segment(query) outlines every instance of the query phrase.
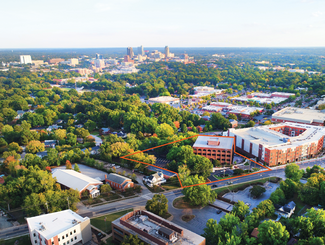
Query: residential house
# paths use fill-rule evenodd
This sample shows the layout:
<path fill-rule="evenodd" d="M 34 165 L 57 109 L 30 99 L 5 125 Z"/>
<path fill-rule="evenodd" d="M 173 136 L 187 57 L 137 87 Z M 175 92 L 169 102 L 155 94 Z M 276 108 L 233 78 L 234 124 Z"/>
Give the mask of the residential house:
<path fill-rule="evenodd" d="M 65 169 L 55 169 L 52 173 L 52 177 L 56 179 L 58 183 L 62 186 L 62 189 L 66 188 L 67 189 L 74 189 L 79 191 L 80 196 L 82 192 L 87 191 L 92 198 L 96 197 L 100 195 L 99 186 L 103 184 L 104 183 L 99 180 L 95 179 L 73 170 Z"/>
<path fill-rule="evenodd" d="M 58 128 L 62 128 L 62 126 L 59 126 L 55 124 L 50 126 L 49 126 L 46 130 L 50 132 L 50 131 L 60 129 Z"/>
<path fill-rule="evenodd" d="M 238 127 L 238 121 L 233 119 L 229 119 L 229 121 L 232 126 L 232 128 L 234 128 Z"/>
<path fill-rule="evenodd" d="M 83 128 L 83 124 L 78 124 L 74 126 L 76 127 L 74 128 Z"/>
<path fill-rule="evenodd" d="M 295 202 L 292 201 L 287 204 L 283 206 L 279 205 L 275 205 L 275 213 L 285 218 L 290 218 L 293 213 L 294 213 L 296 206 Z"/>
<path fill-rule="evenodd" d="M 131 179 L 124 176 L 119 175 L 114 173 L 112 173 L 107 176 L 106 174 L 105 177 L 105 182 L 110 184 L 111 187 L 115 189 L 122 190 L 124 191 L 126 188 L 130 188 L 134 186 L 134 184 Z"/>
<path fill-rule="evenodd" d="M 55 148 L 56 144 L 57 144 L 57 140 L 45 140 L 44 142 L 45 148 Z"/>
<path fill-rule="evenodd" d="M 25 112 L 22 110 L 17 110 L 17 116 L 13 119 L 17 119 L 18 120 L 22 118 Z"/>
<path fill-rule="evenodd" d="M 47 156 L 48 155 L 47 151 L 42 151 L 44 152 L 39 152 L 35 154 L 42 159 L 43 158 Z"/>
<path fill-rule="evenodd" d="M 100 147 L 98 146 L 93 146 L 95 147 L 88 148 L 88 149 L 90 153 L 90 154 L 95 155 L 99 154 L 100 152 Z M 84 154 L 87 148 L 83 148 L 83 149 L 81 150 Z"/>
<path fill-rule="evenodd" d="M 253 237 L 257 239 L 258 238 L 258 234 L 259 234 L 258 228 L 254 228 L 252 232 L 251 233 L 251 237 Z"/>
<path fill-rule="evenodd" d="M 100 129 L 99 130 L 99 134 L 102 135 L 106 135 L 110 134 L 110 128 L 102 128 Z"/>
<path fill-rule="evenodd" d="M 143 180 L 149 187 L 153 187 L 155 185 L 160 185 L 164 183 L 166 183 L 166 179 L 164 178 L 164 174 L 160 171 L 156 173 L 151 175 L 150 176 L 145 178 L 145 176 Z"/>
<path fill-rule="evenodd" d="M 59 119 L 55 122 L 58 124 L 62 124 L 64 121 L 61 119 Z"/>

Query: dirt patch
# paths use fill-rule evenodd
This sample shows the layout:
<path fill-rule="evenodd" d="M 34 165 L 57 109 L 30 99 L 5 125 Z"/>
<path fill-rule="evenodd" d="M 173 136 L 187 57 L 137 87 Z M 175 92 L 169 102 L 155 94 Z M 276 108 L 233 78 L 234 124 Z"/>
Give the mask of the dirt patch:
<path fill-rule="evenodd" d="M 183 221 L 188 222 L 192 220 L 194 217 L 195 219 L 195 215 L 183 215 L 181 218 Z"/>

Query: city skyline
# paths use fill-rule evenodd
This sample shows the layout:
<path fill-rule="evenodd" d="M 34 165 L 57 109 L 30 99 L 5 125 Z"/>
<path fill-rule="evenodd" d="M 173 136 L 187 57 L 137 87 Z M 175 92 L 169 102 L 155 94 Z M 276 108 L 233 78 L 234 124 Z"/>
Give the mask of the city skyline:
<path fill-rule="evenodd" d="M 222 1 L 208 1 L 199 4 L 194 1 L 181 1 L 174 2 L 167 0 L 162 3 L 145 0 L 97 1 L 84 0 L 64 2 L 60 0 L 52 3 L 50 7 L 47 3 L 39 3 L 34 0 L 27 3 L 20 0 L 13 2 L 8 1 L 3 3 L 0 12 L 0 19 L 4 24 L 1 31 L 4 37 L 0 43 L 0 48 L 56 48 L 125 47 L 129 46 L 136 47 L 142 45 L 146 47 L 164 47 L 167 42 L 170 47 L 320 47 L 324 46 L 325 35 L 323 31 L 325 26 L 324 2 L 317 0 L 300 0 L 274 1 L 270 2 L 253 0 L 243 2 L 238 0 L 230 2 Z M 23 35 L 25 42 L 20 42 Z"/>

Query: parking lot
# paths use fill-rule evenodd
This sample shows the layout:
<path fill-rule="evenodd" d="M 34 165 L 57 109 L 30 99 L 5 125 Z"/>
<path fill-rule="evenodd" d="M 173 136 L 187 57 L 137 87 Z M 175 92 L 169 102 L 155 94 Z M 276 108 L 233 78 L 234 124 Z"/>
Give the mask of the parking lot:
<path fill-rule="evenodd" d="M 233 201 L 238 202 L 239 200 L 249 204 L 250 210 L 251 210 L 256 207 L 260 202 L 265 200 L 269 198 L 272 192 L 274 192 L 279 185 L 279 184 L 272 183 L 267 181 L 263 187 L 266 188 L 266 192 L 262 194 L 262 196 L 258 198 L 255 199 L 250 196 L 249 190 L 253 187 L 251 186 L 242 191 L 237 191 L 239 192 L 233 193 L 233 192 L 225 194 L 223 197 L 227 198 Z"/>

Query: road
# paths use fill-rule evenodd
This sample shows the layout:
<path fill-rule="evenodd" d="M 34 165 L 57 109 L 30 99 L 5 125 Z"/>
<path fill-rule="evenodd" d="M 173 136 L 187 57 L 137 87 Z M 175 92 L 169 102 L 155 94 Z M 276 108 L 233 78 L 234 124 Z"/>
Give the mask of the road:
<path fill-rule="evenodd" d="M 146 193 L 142 195 L 143 196 L 123 200 L 107 204 L 89 208 L 85 207 L 84 205 L 79 203 L 76 207 L 80 210 L 78 212 L 81 216 L 90 218 L 116 212 L 122 210 L 129 209 L 141 206 L 145 206 L 147 201 L 153 197 L 154 193 Z M 252 175 L 234 178 L 231 180 L 234 184 L 238 184 L 251 181 L 269 177 L 279 177 L 285 179 L 284 165 L 276 169 L 272 169 L 272 171 L 265 172 Z M 169 202 L 169 210 L 174 216 L 173 222 L 179 225 L 187 228 L 191 230 L 180 218 L 184 210 L 177 210 L 171 206 L 174 199 L 182 195 L 181 189 L 179 189 L 163 193 L 167 198 Z M 28 232 L 27 225 L 22 225 L 24 226 L 6 228 L 6 229 L 0 231 L 0 238 L 6 239 L 27 234 Z M 325 167 L 325 159 L 319 159 L 321 160 L 316 160 L 299 164 L 302 170 L 308 167 L 311 167 L 316 164 L 322 166 L 320 167 Z M 229 185 L 226 183 L 230 180 L 221 180 L 215 183 L 207 184 L 211 186 L 216 184 L 218 189 L 219 188 Z M 208 207 L 201 209 L 201 214 L 199 215 L 204 215 L 204 212 L 211 213 Z M 213 189 L 217 189 L 214 186 Z"/>

